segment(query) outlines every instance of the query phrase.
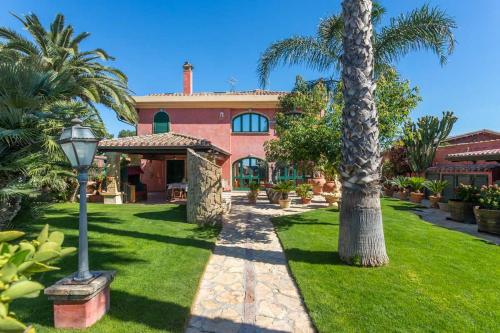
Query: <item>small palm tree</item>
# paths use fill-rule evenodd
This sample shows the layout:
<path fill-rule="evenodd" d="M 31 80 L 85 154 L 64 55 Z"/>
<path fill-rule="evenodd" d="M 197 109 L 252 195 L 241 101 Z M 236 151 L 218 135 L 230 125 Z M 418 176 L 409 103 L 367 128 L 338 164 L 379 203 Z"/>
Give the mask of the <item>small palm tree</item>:
<path fill-rule="evenodd" d="M 455 43 L 453 31 L 456 27 L 455 21 L 443 11 L 426 5 L 414 10 L 407 14 L 392 18 L 387 26 L 380 27 L 380 22 L 386 11 L 378 2 L 374 2 L 371 16 L 373 25 L 378 28 L 373 32 L 372 39 L 375 68 L 375 73 L 382 73 L 402 57 L 412 51 L 423 50 L 429 50 L 437 55 L 441 64 L 445 63 L 448 57 L 453 51 Z M 257 70 L 260 83 L 263 87 L 266 86 L 270 72 L 279 65 L 295 65 L 302 64 L 312 69 L 332 73 L 340 72 L 342 65 L 342 40 L 344 24 L 344 17 L 340 14 L 335 14 L 320 22 L 315 36 L 296 36 L 275 42 L 268 47 L 260 57 Z"/>
<path fill-rule="evenodd" d="M 23 17 L 13 15 L 20 21 L 31 36 L 31 40 L 8 28 L 0 27 L 0 60 L 12 59 L 27 62 L 36 61 L 41 63 L 46 70 L 51 70 L 57 73 L 67 73 L 75 82 L 78 88 L 73 97 L 95 108 L 95 104 L 101 104 L 114 110 L 120 119 L 132 123 L 137 122 L 137 115 L 134 107 L 134 103 L 127 85 L 127 78 L 125 74 L 116 68 L 104 65 L 102 61 L 115 60 L 102 49 L 96 49 L 88 51 L 81 51 L 80 43 L 89 37 L 91 33 L 85 32 L 74 35 L 74 28 L 70 25 L 65 25 L 65 17 L 61 14 L 57 14 L 48 31 L 45 29 L 36 14 L 30 14 Z"/>

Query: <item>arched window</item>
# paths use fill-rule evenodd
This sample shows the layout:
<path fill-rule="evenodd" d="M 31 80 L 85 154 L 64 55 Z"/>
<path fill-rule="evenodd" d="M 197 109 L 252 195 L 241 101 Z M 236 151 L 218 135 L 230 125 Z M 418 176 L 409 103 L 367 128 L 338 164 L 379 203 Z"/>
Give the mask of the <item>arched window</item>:
<path fill-rule="evenodd" d="M 233 118 L 232 125 L 232 131 L 237 133 L 238 132 L 259 132 L 264 133 L 269 131 L 269 123 L 268 118 L 262 115 L 254 113 L 244 113 Z"/>
<path fill-rule="evenodd" d="M 251 157 L 238 160 L 233 163 L 233 189 L 248 189 L 250 183 L 257 183 L 261 184 L 267 181 L 268 169 L 267 164 L 264 160 Z"/>
<path fill-rule="evenodd" d="M 170 131 L 170 124 L 169 117 L 167 113 L 163 111 L 159 111 L 161 112 L 156 113 L 154 117 L 153 124 L 153 134 L 166 133 Z"/>

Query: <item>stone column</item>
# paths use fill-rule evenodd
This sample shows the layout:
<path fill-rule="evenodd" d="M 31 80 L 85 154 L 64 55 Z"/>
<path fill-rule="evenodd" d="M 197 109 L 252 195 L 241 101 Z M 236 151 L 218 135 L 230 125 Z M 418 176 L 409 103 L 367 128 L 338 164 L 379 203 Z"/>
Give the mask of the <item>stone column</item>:
<path fill-rule="evenodd" d="M 107 182 L 107 191 L 102 193 L 104 200 L 104 204 L 122 204 L 122 193 L 119 191 L 120 187 L 120 158 L 121 154 L 114 152 L 106 153 L 107 159 L 107 174 L 106 178 Z"/>

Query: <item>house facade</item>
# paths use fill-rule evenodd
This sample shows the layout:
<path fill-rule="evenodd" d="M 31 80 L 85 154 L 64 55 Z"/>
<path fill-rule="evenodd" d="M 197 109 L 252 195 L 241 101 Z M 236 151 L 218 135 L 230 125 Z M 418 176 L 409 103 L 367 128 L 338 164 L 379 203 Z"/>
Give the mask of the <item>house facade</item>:
<path fill-rule="evenodd" d="M 279 107 L 279 98 L 286 92 L 259 90 L 236 92 L 193 92 L 193 66 L 186 62 L 183 66 L 183 91 L 179 93 L 152 94 L 145 96 L 135 96 L 136 108 L 138 114 L 137 137 L 107 140 L 100 143 L 99 148 L 102 152 L 110 151 L 121 152 L 135 155 L 140 161 L 140 182 L 146 185 L 148 192 L 160 192 L 165 190 L 170 183 L 186 182 L 189 176 L 186 171 L 186 148 L 202 151 L 213 158 L 215 163 L 221 167 L 223 186 L 225 190 L 247 189 L 250 182 L 266 183 L 270 178 L 274 167 L 265 161 L 264 143 L 275 137 L 274 128 L 274 117 Z M 297 176 L 297 171 L 292 168 L 290 172 L 291 177 Z M 281 174 L 288 174 L 289 170 L 283 167 Z"/>
<path fill-rule="evenodd" d="M 448 199 L 454 197 L 454 190 L 460 183 L 478 186 L 492 184 L 500 182 L 500 133 L 490 130 L 481 130 L 450 137 L 445 140 L 441 146 L 437 149 L 433 164 L 427 171 L 427 178 L 434 179 L 443 179 L 449 182 L 449 186 L 443 193 L 444 197 Z"/>

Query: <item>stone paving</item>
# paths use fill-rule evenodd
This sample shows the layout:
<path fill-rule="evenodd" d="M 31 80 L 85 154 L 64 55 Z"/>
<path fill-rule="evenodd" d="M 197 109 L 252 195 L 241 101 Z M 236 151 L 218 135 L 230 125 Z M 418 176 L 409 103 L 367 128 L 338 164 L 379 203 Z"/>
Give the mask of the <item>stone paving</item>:
<path fill-rule="evenodd" d="M 267 332 L 315 332 L 294 282 L 290 275 L 281 245 L 271 223 L 270 218 L 278 215 L 299 213 L 313 208 L 326 207 L 324 199 L 318 196 L 311 206 L 305 206 L 294 203 L 290 209 L 282 210 L 276 205 L 268 204 L 265 196 L 262 192 L 256 205 L 248 205 L 243 193 L 233 193 L 231 214 L 227 218 L 201 281 L 196 299 L 191 310 L 191 316 L 186 333 Z"/>
<path fill-rule="evenodd" d="M 449 219 L 450 214 L 439 209 L 428 208 L 426 209 L 416 209 L 415 212 L 416 214 L 426 221 L 445 228 L 465 233 L 476 237 L 486 241 L 493 244 L 500 245 L 500 236 L 492 234 L 477 231 L 477 224 L 469 224 L 457 222 Z M 424 200 L 422 203 L 424 206 L 429 207 L 430 205 L 428 201 Z"/>

